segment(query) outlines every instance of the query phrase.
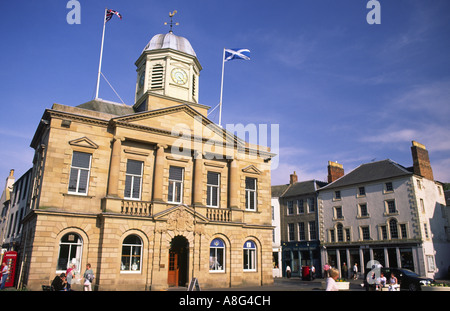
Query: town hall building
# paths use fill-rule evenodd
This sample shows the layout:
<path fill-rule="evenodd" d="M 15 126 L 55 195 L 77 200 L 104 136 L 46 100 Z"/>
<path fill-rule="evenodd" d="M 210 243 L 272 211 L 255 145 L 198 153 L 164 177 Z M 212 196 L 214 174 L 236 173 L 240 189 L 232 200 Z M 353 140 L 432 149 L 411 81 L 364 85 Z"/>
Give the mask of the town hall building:
<path fill-rule="evenodd" d="M 74 107 L 56 103 L 44 112 L 31 143 L 34 152 L 30 210 L 23 220 L 21 250 L 23 265 L 22 275 L 23 283 L 31 290 L 38 290 L 74 263 L 76 272 L 82 277 L 87 263 L 91 263 L 95 276 L 93 290 L 159 290 L 174 286 L 186 286 L 194 276 L 203 288 L 208 288 L 272 284 L 272 245 L 270 160 L 275 156 L 267 147 L 251 145 L 209 120 L 206 115 L 209 107 L 199 103 L 199 76 L 202 68 L 188 39 L 170 33 L 158 34 L 151 39 L 135 63 L 137 72 L 135 102 L 133 106 L 115 103 L 98 98 Z"/>

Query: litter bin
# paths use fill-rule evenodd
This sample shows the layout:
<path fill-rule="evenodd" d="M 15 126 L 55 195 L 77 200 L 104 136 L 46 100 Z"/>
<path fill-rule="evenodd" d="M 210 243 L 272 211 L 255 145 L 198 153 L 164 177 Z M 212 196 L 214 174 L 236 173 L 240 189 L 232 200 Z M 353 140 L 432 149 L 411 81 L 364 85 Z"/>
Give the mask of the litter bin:
<path fill-rule="evenodd" d="M 302 266 L 302 280 L 311 280 L 310 269 L 310 267 L 308 266 Z"/>

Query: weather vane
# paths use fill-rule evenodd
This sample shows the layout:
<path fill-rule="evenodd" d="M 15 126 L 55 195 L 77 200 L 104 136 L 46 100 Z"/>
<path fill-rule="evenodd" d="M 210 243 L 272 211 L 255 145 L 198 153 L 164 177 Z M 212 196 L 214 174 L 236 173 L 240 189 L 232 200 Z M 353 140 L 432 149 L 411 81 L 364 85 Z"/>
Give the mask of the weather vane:
<path fill-rule="evenodd" d="M 174 12 L 169 12 L 170 22 L 170 28 L 169 32 L 171 33 L 173 32 L 172 29 L 173 25 L 179 25 L 179 23 L 178 22 L 174 23 L 173 22 L 173 17 L 177 12 L 177 10 L 172 11 Z M 166 23 L 165 21 L 164 25 L 168 25 L 167 21 Z"/>

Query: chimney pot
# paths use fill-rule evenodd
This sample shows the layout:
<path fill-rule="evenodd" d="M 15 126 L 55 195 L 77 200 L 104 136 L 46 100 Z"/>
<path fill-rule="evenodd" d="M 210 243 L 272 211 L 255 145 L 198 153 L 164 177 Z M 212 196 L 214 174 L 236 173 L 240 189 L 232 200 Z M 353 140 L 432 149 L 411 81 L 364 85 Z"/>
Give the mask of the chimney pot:
<path fill-rule="evenodd" d="M 298 177 L 295 171 L 294 172 L 294 173 L 290 175 L 290 183 L 291 185 L 297 182 L 298 181 Z"/>
<path fill-rule="evenodd" d="M 334 181 L 343 176 L 344 176 L 344 170 L 343 165 L 338 163 L 339 162 L 328 161 L 328 183 L 334 182 Z"/>

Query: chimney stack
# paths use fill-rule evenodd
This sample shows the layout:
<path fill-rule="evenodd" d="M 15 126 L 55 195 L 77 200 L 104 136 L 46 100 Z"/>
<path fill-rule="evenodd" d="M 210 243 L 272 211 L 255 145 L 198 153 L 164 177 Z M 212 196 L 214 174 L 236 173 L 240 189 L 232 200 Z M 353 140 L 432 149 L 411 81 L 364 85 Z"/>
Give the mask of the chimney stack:
<path fill-rule="evenodd" d="M 343 165 L 336 162 L 328 161 L 328 183 L 334 182 L 334 181 L 343 176 L 344 176 L 344 172 Z"/>
<path fill-rule="evenodd" d="M 425 146 L 415 141 L 412 141 L 412 145 L 411 149 L 413 161 L 413 171 L 414 173 L 430 180 L 434 180 L 433 172 L 431 166 L 428 152 Z"/>
<path fill-rule="evenodd" d="M 290 175 L 290 183 L 291 185 L 297 182 L 298 181 L 298 177 L 295 171 L 294 172 L 294 173 Z"/>

